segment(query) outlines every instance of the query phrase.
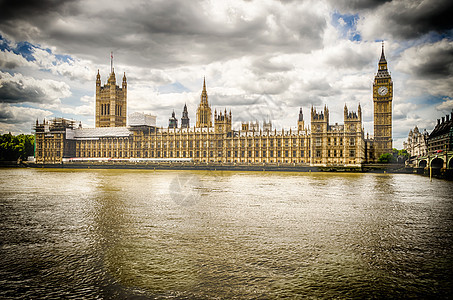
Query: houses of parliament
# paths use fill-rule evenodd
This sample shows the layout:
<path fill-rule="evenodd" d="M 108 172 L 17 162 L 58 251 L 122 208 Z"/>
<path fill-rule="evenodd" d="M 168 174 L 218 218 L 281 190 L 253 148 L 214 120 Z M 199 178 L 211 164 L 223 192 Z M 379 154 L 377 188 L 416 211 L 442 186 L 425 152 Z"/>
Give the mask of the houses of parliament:
<path fill-rule="evenodd" d="M 35 155 L 35 164 L 58 164 L 75 161 L 95 161 L 172 162 L 238 164 L 283 164 L 317 166 L 360 166 L 364 163 L 375 162 L 381 154 L 391 152 L 392 148 L 392 107 L 393 85 L 382 45 L 382 51 L 373 85 L 374 123 L 374 137 L 365 137 L 362 121 L 362 110 L 360 104 L 354 112 L 344 105 L 344 125 L 330 125 L 329 120 L 329 109 L 325 105 L 321 110 L 311 107 L 309 124 L 305 123 L 302 107 L 296 119 L 297 129 L 281 130 L 273 129 L 271 122 L 264 122 L 262 127 L 253 122 L 245 123 L 238 130 L 232 127 L 233 116 L 231 111 L 212 111 L 204 79 L 194 126 L 191 125 L 186 104 L 179 124 L 174 112 L 169 120 L 168 128 L 156 127 L 156 116 L 136 112 L 127 117 L 127 79 L 124 73 L 121 87 L 117 85 L 113 67 L 106 84 L 102 85 L 99 70 L 96 80 L 95 128 L 84 128 L 73 121 L 61 118 L 36 123 L 34 127 L 36 144 Z"/>

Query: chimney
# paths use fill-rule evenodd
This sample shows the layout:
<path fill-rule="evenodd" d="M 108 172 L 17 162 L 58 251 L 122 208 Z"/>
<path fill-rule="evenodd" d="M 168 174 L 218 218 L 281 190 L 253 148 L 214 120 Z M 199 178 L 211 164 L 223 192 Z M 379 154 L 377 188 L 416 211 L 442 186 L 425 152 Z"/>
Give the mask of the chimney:
<path fill-rule="evenodd" d="M 450 115 L 446 115 L 446 120 L 448 123 L 450 119 Z"/>
<path fill-rule="evenodd" d="M 437 119 L 437 125 L 440 125 L 440 119 Z"/>
<path fill-rule="evenodd" d="M 445 117 L 442 117 L 442 125 L 445 121 Z"/>

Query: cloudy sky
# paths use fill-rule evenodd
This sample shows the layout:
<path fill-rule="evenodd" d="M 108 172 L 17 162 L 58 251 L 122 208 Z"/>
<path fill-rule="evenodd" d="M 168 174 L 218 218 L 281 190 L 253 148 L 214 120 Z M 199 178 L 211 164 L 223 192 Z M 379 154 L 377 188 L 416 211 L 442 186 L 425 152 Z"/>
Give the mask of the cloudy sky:
<path fill-rule="evenodd" d="M 385 40 L 385 52 L 394 83 L 393 116 L 394 147 L 400 148 L 410 129 L 417 125 L 421 129 L 432 130 L 437 119 L 453 110 L 453 0 L 398 0 L 394 1 L 370 0 L 336 0 L 292 1 L 288 0 L 198 1 L 171 0 L 155 1 L 70 1 L 50 0 L 34 1 L 0 0 L 0 133 L 29 133 L 36 119 L 63 117 L 81 121 L 84 127 L 94 127 L 95 78 L 98 68 L 104 84 L 110 72 L 110 51 L 114 52 L 114 64 L 118 85 L 125 71 L 128 82 L 128 113 L 139 111 L 157 115 L 158 126 L 166 126 L 173 109 L 179 117 L 186 102 L 193 126 L 204 75 L 206 79 L 210 105 L 217 110 L 231 109 L 235 128 L 239 130 L 240 122 L 271 119 L 277 129 L 295 127 L 300 106 L 303 110 L 305 120 L 309 123 L 311 106 L 320 109 L 326 104 L 330 110 L 330 123 L 343 123 L 343 108 L 345 104 L 356 112 L 358 103 L 362 105 L 365 131 L 373 135 L 372 108 L 372 85 L 381 51 L 381 41 Z"/>

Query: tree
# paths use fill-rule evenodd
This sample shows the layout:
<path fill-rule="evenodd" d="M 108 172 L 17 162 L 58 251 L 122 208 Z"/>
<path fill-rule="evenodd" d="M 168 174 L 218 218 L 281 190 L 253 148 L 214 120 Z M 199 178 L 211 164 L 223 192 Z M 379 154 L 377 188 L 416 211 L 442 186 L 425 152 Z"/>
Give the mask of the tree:
<path fill-rule="evenodd" d="M 394 158 L 393 154 L 389 153 L 385 153 L 381 155 L 378 160 L 378 163 L 391 163 L 395 162 L 395 158 Z"/>
<path fill-rule="evenodd" d="M 24 161 L 28 156 L 32 156 L 34 153 L 34 135 L 28 135 L 22 134 L 14 136 L 10 133 L 6 134 L 0 135 L 0 160 L 5 161 L 14 161 L 20 158 Z"/>
<path fill-rule="evenodd" d="M 403 149 L 399 150 L 393 147 L 392 152 L 394 160 L 394 162 L 400 163 L 404 163 L 408 158 L 409 160 L 409 154 L 406 149 Z"/>

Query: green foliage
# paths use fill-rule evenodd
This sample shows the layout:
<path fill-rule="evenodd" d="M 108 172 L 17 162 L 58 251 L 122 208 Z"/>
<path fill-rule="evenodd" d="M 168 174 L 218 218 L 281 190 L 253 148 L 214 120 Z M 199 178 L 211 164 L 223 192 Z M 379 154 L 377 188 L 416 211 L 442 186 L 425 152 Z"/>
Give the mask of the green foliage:
<path fill-rule="evenodd" d="M 0 135 L 0 161 L 15 161 L 19 158 L 25 160 L 29 156 L 34 156 L 34 135 L 28 135 L 22 134 L 15 136 L 9 133 L 7 134 Z"/>
<path fill-rule="evenodd" d="M 392 152 L 394 158 L 394 162 L 403 163 L 410 157 L 409 153 L 404 149 L 399 150 L 393 147 Z"/>
<path fill-rule="evenodd" d="M 378 160 L 378 163 L 392 163 L 396 161 L 393 155 L 394 154 L 389 153 L 385 153 L 381 155 Z"/>
<path fill-rule="evenodd" d="M 406 149 L 401 149 L 403 150 L 398 150 L 398 156 L 402 156 L 406 158 L 405 159 L 406 161 L 409 157 L 409 154 Z"/>

